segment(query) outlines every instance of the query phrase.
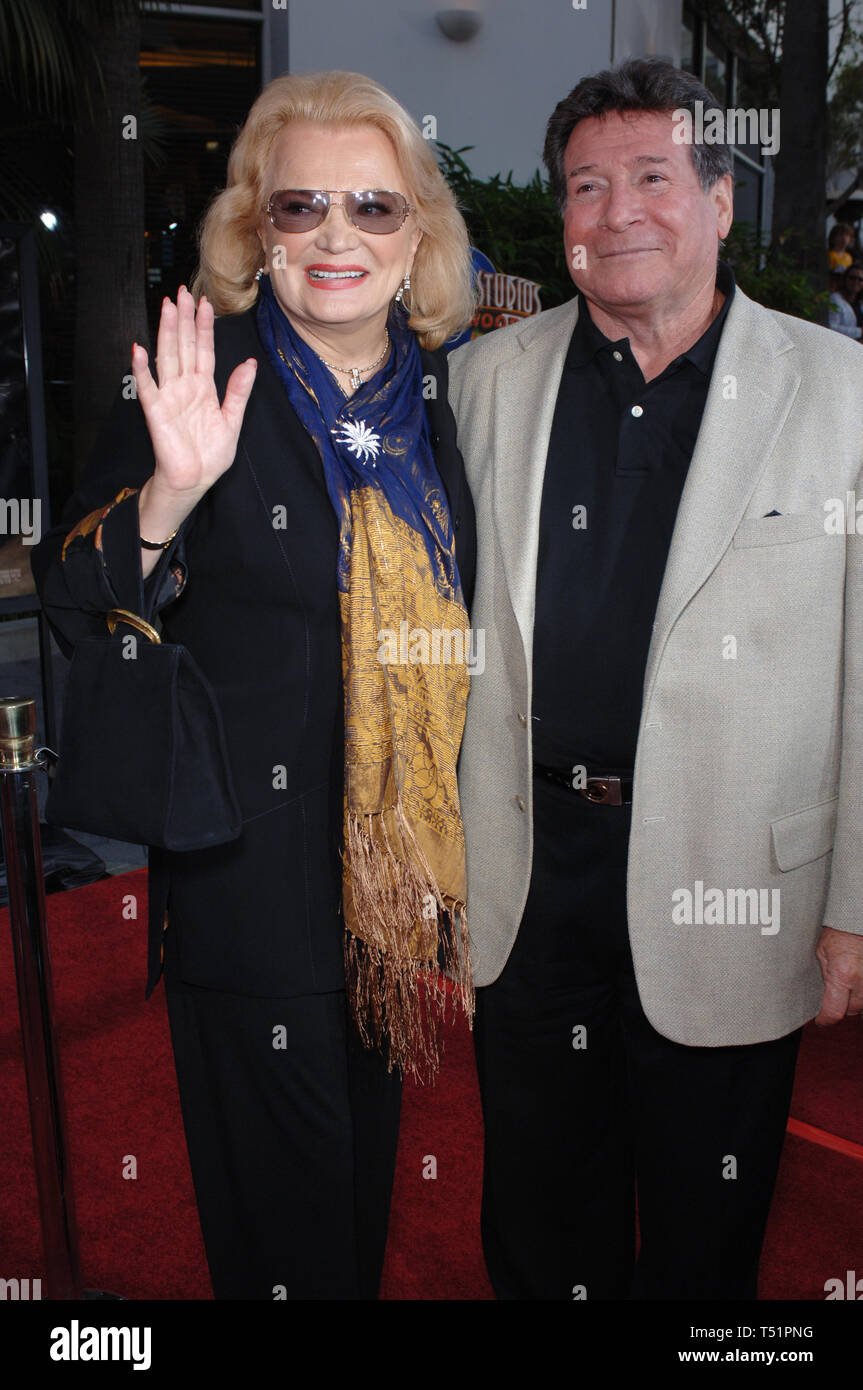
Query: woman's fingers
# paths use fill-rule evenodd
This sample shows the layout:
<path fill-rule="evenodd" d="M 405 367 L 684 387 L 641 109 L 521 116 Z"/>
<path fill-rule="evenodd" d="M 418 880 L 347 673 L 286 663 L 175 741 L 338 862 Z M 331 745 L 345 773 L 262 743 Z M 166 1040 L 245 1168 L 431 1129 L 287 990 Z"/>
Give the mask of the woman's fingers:
<path fill-rule="evenodd" d="M 257 365 L 256 359 L 250 358 L 237 366 L 229 377 L 221 409 L 223 420 L 238 437 L 246 405 L 256 377 Z"/>
<path fill-rule="evenodd" d="M 174 461 L 166 467 L 173 473 L 173 462 L 182 457 L 185 469 L 193 465 L 204 477 L 207 457 L 218 459 L 233 438 L 234 448 L 258 366 L 253 358 L 239 365 L 230 376 L 221 413 L 214 381 L 214 309 L 204 296 L 196 312 L 193 296 L 181 285 L 176 306 L 167 297 L 163 302 L 157 341 L 158 384 L 151 374 L 145 349 L 133 344 L 132 365 L 138 398 L 144 411 L 151 437 L 158 434 L 159 448 Z"/>
<path fill-rule="evenodd" d="M 214 337 L 214 308 L 203 294 L 198 303 L 196 319 L 196 349 L 195 370 L 208 376 L 213 376 L 215 368 Z"/>
<path fill-rule="evenodd" d="M 196 313 L 194 298 L 185 286 L 179 287 L 176 305 L 167 297 L 163 300 L 158 331 L 155 363 L 160 388 L 171 380 L 196 373 L 212 377 L 215 369 L 214 336 L 214 310 L 206 296 L 202 296 Z"/>
<path fill-rule="evenodd" d="M 147 350 L 141 345 L 133 343 L 131 362 L 137 397 L 146 413 L 149 407 L 156 399 L 158 395 L 158 389 L 150 371 Z"/>
<path fill-rule="evenodd" d="M 167 295 L 163 301 L 157 337 L 156 354 L 156 367 L 160 386 L 179 374 L 179 365 L 177 327 L 178 310 Z"/>
<path fill-rule="evenodd" d="M 194 298 L 185 286 L 181 284 L 177 296 L 177 329 L 179 368 L 181 375 L 194 372 L 196 364 L 196 331 Z"/>

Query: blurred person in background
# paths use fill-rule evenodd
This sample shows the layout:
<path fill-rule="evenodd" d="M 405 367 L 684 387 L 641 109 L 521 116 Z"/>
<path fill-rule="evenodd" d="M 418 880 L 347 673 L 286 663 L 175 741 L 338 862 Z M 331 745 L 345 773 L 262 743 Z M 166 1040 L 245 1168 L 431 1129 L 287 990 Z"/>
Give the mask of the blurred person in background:
<path fill-rule="evenodd" d="M 852 253 L 856 240 L 854 228 L 850 224 L 842 222 L 834 225 L 831 229 L 828 236 L 828 266 L 831 271 L 835 269 L 844 269 L 850 266 L 853 258 Z"/>
<path fill-rule="evenodd" d="M 851 267 L 833 269 L 830 273 L 830 292 L 828 316 L 828 325 L 833 330 L 855 340 L 860 340 L 863 335 L 855 307 L 860 287 L 860 273 Z"/>

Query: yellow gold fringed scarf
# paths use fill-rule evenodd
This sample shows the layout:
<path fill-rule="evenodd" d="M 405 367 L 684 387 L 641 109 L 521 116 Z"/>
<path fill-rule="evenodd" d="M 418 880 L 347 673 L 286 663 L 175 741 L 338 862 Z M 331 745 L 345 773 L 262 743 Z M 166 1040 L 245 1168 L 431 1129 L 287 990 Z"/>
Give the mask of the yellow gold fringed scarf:
<path fill-rule="evenodd" d="M 375 487 L 353 488 L 349 589 L 341 594 L 343 668 L 345 687 L 345 801 L 344 900 L 346 968 L 356 1021 L 365 1042 L 385 1049 L 389 1064 L 422 1080 L 433 1080 L 440 1064 L 439 1025 L 446 1017 L 448 990 L 439 973 L 441 969 L 451 977 L 454 1000 L 472 1020 L 474 1006 L 467 931 L 465 851 L 456 780 L 456 762 L 464 725 L 468 689 L 469 627 L 464 605 L 439 594 L 422 537 L 391 511 L 383 493 Z"/>

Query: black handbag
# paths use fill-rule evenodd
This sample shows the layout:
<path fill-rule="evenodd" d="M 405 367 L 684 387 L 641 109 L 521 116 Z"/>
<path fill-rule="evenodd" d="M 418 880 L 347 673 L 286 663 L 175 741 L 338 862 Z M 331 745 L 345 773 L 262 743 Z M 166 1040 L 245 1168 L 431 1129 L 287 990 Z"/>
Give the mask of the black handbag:
<path fill-rule="evenodd" d="M 106 614 L 110 638 L 87 637 L 75 644 L 64 693 L 61 739 L 57 767 L 43 813 L 48 824 L 170 850 L 195 850 L 237 839 L 242 827 L 241 811 L 235 795 L 223 725 L 212 687 L 185 646 L 163 643 L 156 629 L 129 610 L 115 609 Z M 128 624 L 150 640 L 115 632 L 118 623 Z"/>

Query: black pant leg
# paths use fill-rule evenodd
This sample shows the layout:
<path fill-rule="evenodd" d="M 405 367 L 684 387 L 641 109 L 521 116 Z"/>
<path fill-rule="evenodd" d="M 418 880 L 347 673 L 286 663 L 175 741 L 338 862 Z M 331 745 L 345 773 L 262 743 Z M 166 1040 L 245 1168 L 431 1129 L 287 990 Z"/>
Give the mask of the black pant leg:
<path fill-rule="evenodd" d="M 628 1129 L 628 1102 L 623 1037 L 615 991 L 621 961 L 627 949 L 625 923 L 625 827 L 618 819 L 604 835 L 599 824 L 620 808 L 597 808 L 550 785 L 536 783 L 534 868 L 528 900 L 514 949 L 498 981 L 478 991 L 475 1045 L 485 1127 L 482 1233 L 487 1269 L 498 1299 L 623 1299 L 629 1289 L 635 1254 L 633 1144 Z"/>
<path fill-rule="evenodd" d="M 801 1034 L 800 1029 L 782 1038 L 751 1045 L 708 1048 L 681 1045 L 664 1037 L 651 1026 L 640 1007 L 634 977 L 630 974 L 625 1020 L 637 1139 L 637 1179 L 641 1248 L 631 1296 L 637 1299 L 756 1299 L 759 1260 L 782 1149 Z"/>
<path fill-rule="evenodd" d="M 169 946 L 165 980 L 172 1039 L 189 1157 L 214 1294 L 217 1299 L 355 1299 L 376 1297 L 382 1264 L 398 1126 L 398 1082 L 376 1053 L 351 1061 L 353 1044 L 343 991 L 289 999 L 246 997 L 198 988 L 175 979 Z"/>
<path fill-rule="evenodd" d="M 360 1299 L 377 1299 L 384 1263 L 389 1216 L 396 1164 L 402 1092 L 402 1082 L 397 1072 L 388 1073 L 381 1054 L 363 1045 L 353 1020 L 349 1019 L 347 1025 L 348 1080 L 354 1144 L 354 1207 L 356 1224 Z"/>

